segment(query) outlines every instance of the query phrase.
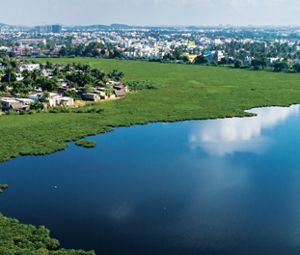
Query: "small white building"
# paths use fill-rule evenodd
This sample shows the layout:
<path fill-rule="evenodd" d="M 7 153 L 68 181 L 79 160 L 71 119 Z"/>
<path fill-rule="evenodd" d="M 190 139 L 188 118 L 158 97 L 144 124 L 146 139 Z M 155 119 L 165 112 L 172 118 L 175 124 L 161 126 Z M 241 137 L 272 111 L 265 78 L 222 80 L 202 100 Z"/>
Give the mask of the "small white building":
<path fill-rule="evenodd" d="M 50 107 L 63 106 L 73 106 L 74 104 L 74 99 L 70 97 L 65 97 L 58 95 L 60 94 L 54 93 L 50 93 L 49 99 L 49 103 Z"/>
<path fill-rule="evenodd" d="M 35 70 L 40 70 L 40 64 L 22 64 L 19 68 L 20 72 L 22 72 L 26 70 L 31 72 Z"/>
<path fill-rule="evenodd" d="M 60 97 L 56 98 L 56 103 L 59 107 L 59 105 L 68 106 L 73 106 L 74 104 L 74 99 L 70 97 Z"/>

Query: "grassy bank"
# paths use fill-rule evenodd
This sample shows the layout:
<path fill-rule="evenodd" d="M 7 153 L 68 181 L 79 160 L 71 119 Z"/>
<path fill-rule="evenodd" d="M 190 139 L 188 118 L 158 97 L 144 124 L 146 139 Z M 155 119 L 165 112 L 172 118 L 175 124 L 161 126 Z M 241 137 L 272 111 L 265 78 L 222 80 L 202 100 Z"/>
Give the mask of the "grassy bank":
<path fill-rule="evenodd" d="M 98 104 L 93 107 L 100 111 L 96 113 L 62 113 L 54 114 L 44 113 L 20 116 L 0 116 L 0 161 L 6 160 L 19 155 L 37 155 L 49 153 L 67 148 L 66 141 L 75 141 L 86 136 L 108 131 L 111 126 L 117 127 L 159 121 L 172 121 L 230 117 L 235 116 L 245 116 L 244 110 L 252 107 L 278 105 L 286 106 L 291 104 L 300 102 L 300 75 L 294 74 L 249 71 L 224 68 L 142 62 L 95 59 L 52 59 L 51 61 L 58 63 L 66 63 L 77 62 L 86 63 L 106 71 L 116 68 L 124 72 L 127 81 L 146 80 L 154 81 L 166 85 L 162 88 L 155 90 L 146 90 L 131 94 L 120 100 Z"/>

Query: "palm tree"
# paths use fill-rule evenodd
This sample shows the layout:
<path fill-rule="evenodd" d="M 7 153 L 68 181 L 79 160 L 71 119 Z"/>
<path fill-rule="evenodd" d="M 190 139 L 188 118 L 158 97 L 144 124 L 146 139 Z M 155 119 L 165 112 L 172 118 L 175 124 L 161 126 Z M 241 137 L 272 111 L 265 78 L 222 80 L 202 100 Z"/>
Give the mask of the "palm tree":
<path fill-rule="evenodd" d="M 114 89 L 111 85 L 107 85 L 105 88 L 105 95 L 109 98 L 110 98 L 114 91 Z"/>
<path fill-rule="evenodd" d="M 124 77 L 124 73 L 115 69 L 113 71 L 108 74 L 109 78 L 115 81 L 119 81 Z"/>
<path fill-rule="evenodd" d="M 11 67 L 7 68 L 6 67 L 4 74 L 3 81 L 8 83 L 15 82 L 16 80 L 16 73 L 14 68 L 9 68 Z"/>

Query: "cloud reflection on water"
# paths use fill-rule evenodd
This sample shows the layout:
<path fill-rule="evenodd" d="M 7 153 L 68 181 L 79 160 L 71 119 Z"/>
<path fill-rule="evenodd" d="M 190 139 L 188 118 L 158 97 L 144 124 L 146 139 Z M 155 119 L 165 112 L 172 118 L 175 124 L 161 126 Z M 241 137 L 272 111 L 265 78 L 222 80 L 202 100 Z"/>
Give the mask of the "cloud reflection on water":
<path fill-rule="evenodd" d="M 262 129 L 271 129 L 288 119 L 289 117 L 299 114 L 300 105 L 294 105 L 290 107 L 276 107 L 258 108 L 248 111 L 258 115 L 254 117 L 244 118 L 235 118 L 209 121 L 203 122 L 196 126 L 189 138 L 189 143 L 192 148 L 202 148 L 210 154 L 214 155 L 223 156 L 237 152 L 251 152 L 260 153 L 265 149 L 269 142 L 269 138 L 262 135 Z"/>

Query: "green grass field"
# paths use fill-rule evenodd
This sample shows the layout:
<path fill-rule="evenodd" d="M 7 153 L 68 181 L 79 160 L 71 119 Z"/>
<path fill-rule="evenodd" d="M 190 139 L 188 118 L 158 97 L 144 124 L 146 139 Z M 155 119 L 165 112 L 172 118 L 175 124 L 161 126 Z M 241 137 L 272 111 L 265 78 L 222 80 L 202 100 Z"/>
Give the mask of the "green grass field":
<path fill-rule="evenodd" d="M 296 74 L 278 73 L 259 71 L 240 70 L 225 68 L 172 64 L 165 64 L 136 61 L 125 61 L 98 59 L 50 59 L 56 63 L 62 63 L 81 62 L 108 71 L 116 68 L 124 72 L 126 81 L 137 80 L 153 80 L 165 85 L 163 89 L 153 90 L 146 90 L 128 95 L 123 99 L 111 102 L 99 103 L 92 107 L 105 110 L 100 113 L 61 113 L 57 114 L 43 113 L 31 115 L 15 116 L 0 116 L 0 161 L 6 160 L 19 155 L 36 155 L 49 153 L 67 148 L 66 141 L 74 141 L 86 136 L 108 131 L 108 126 L 118 127 L 161 121 L 172 121 L 245 116 L 244 110 L 255 107 L 276 105 L 287 106 L 291 104 L 300 102 L 300 75 Z M 43 58 L 40 62 L 46 62 Z"/>

